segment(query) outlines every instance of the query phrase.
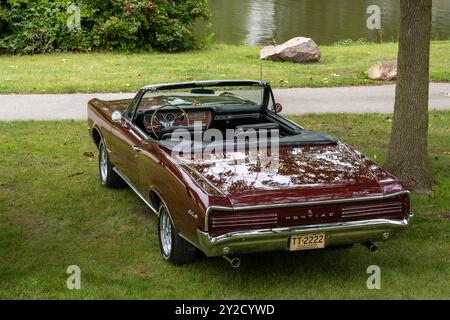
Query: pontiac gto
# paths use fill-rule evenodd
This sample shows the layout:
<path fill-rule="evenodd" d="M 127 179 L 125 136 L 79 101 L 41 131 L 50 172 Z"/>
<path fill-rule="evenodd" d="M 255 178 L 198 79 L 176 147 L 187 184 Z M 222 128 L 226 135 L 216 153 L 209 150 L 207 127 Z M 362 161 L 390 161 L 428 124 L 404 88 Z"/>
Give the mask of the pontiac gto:
<path fill-rule="evenodd" d="M 239 266 L 239 259 L 228 257 L 243 253 L 276 250 L 300 250 L 350 246 L 357 243 L 365 245 L 374 253 L 379 247 L 373 242 L 394 239 L 406 228 L 411 217 L 409 193 L 398 180 L 374 162 L 344 143 L 323 132 L 307 130 L 280 115 L 281 105 L 276 103 L 269 83 L 262 81 L 209 81 L 154 85 L 143 87 L 132 100 L 103 101 L 94 99 L 88 102 L 88 121 L 90 134 L 99 150 L 99 171 L 101 183 L 107 187 L 114 188 L 127 184 L 158 217 L 158 233 L 162 257 L 175 265 L 191 262 L 197 249 L 209 256 L 223 256 L 235 267 Z"/>

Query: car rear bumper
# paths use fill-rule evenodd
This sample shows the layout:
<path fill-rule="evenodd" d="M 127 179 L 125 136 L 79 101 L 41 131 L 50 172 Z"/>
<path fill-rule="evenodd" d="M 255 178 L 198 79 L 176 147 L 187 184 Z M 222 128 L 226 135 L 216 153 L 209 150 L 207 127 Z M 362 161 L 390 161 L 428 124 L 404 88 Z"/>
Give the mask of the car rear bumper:
<path fill-rule="evenodd" d="M 229 233 L 215 237 L 210 236 L 207 232 L 198 230 L 198 241 L 200 249 L 208 256 L 219 256 L 264 251 L 289 250 L 288 243 L 290 235 L 296 235 L 312 233 L 325 233 L 325 240 L 326 246 L 344 245 L 358 243 L 366 243 L 370 241 L 383 241 L 395 238 L 406 229 L 410 219 L 413 215 L 409 214 L 405 219 L 401 220 L 378 219 L 370 220 L 323 224 L 271 229 L 266 229 L 247 231 L 242 231 Z"/>

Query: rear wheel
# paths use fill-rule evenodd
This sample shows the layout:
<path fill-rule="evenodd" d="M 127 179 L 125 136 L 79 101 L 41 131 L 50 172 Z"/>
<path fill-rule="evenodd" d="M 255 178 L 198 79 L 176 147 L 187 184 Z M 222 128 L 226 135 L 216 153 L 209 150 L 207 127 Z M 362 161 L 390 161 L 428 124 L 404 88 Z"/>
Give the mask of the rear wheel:
<path fill-rule="evenodd" d="M 174 265 L 181 265 L 189 263 L 194 260 L 196 248 L 194 247 L 180 236 L 176 230 L 171 220 L 167 209 L 164 204 L 161 204 L 159 208 L 159 216 L 158 231 L 160 248 L 163 258 Z"/>
<path fill-rule="evenodd" d="M 103 142 L 100 142 L 99 147 L 99 172 L 101 183 L 107 187 L 112 188 L 119 188 L 124 186 L 124 182 L 121 178 L 113 169 L 114 165 L 110 162 L 108 153 L 106 147 Z"/>

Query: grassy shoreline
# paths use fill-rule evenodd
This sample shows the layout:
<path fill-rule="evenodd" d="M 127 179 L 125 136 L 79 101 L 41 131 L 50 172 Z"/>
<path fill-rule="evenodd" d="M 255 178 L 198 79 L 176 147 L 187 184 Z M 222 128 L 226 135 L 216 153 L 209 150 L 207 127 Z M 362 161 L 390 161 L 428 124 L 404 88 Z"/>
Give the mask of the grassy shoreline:
<path fill-rule="evenodd" d="M 60 121 L 0 122 L 0 199 L 0 299 L 319 299 L 445 299 L 449 297 L 450 261 L 450 169 L 449 136 L 450 111 L 431 111 L 430 116 L 429 149 L 437 184 L 430 196 L 413 196 L 412 208 L 416 215 L 406 233 L 398 239 L 380 245 L 380 252 L 376 255 L 369 254 L 366 248 L 359 245 L 350 250 L 321 250 L 298 253 L 276 252 L 242 256 L 241 269 L 233 269 L 221 258 L 208 259 L 200 257 L 193 264 L 179 268 L 164 262 L 160 256 L 156 228 L 156 219 L 130 189 L 110 190 L 100 185 L 96 158 L 86 157 L 84 152 L 97 152 L 87 133 L 85 121 Z M 387 114 L 318 114 L 289 117 L 306 128 L 328 131 L 382 164 L 385 158 L 391 124 Z M 368 265 L 379 265 L 382 271 L 381 290 L 368 290 L 366 286 Z M 67 268 L 70 264 L 81 267 L 81 290 L 66 290 Z"/>
<path fill-rule="evenodd" d="M 148 84 L 183 81 L 217 79 L 258 79 L 260 74 L 259 47 L 222 45 L 218 44 L 203 50 L 172 54 L 157 53 L 137 54 L 103 53 L 67 53 L 26 56 L 0 56 L 0 93 L 63 93 L 86 92 L 133 92 L 142 86 Z M 380 60 L 396 60 L 397 43 L 386 43 L 384 44 L 358 44 L 325 46 L 321 47 L 322 57 L 320 63 L 304 65 L 289 63 L 262 62 L 264 79 L 270 81 L 274 87 L 327 87 L 384 84 L 366 79 L 366 70 Z M 450 82 L 450 41 L 432 41 L 431 46 L 430 81 Z"/>

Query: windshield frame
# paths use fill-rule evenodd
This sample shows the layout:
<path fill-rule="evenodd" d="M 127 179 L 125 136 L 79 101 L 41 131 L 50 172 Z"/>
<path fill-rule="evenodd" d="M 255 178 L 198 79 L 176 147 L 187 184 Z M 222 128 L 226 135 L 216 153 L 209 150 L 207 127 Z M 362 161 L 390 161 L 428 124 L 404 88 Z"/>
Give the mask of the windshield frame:
<path fill-rule="evenodd" d="M 262 110 L 267 108 L 271 92 L 270 86 L 267 81 L 249 80 L 211 80 L 209 81 L 186 82 L 162 84 L 158 84 L 154 85 L 146 86 L 140 89 L 135 98 L 126 111 L 126 113 L 131 121 L 134 121 L 137 115 L 138 108 L 140 104 L 142 99 L 148 91 L 169 90 L 201 88 L 224 86 L 260 86 L 263 90 L 263 97 L 262 102 L 260 108 Z"/>

